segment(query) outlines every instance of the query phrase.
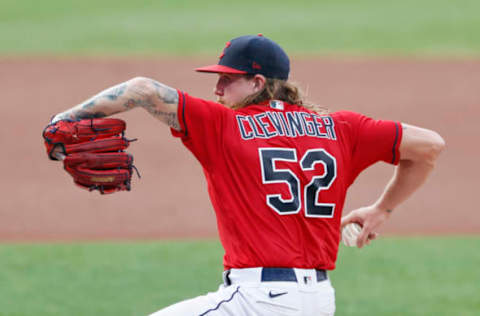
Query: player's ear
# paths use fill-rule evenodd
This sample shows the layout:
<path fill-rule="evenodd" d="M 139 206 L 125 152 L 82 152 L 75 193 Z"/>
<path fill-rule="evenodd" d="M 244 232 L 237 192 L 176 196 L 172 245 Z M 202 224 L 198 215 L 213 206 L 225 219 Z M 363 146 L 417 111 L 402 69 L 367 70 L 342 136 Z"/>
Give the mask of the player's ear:
<path fill-rule="evenodd" d="M 264 86 L 265 88 L 266 79 L 263 75 L 259 74 L 257 74 L 253 77 L 254 91 L 257 92 L 263 90 Z"/>

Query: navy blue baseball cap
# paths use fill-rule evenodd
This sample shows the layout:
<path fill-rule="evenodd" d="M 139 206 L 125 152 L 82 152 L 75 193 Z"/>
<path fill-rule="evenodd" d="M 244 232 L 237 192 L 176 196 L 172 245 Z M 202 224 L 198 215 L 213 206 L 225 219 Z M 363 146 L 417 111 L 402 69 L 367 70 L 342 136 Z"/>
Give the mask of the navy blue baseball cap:
<path fill-rule="evenodd" d="M 260 34 L 256 35 L 248 35 L 235 38 L 228 42 L 219 58 L 220 59 L 217 65 L 213 65 L 197 68 L 196 71 L 200 72 L 221 73 L 244 74 L 261 74 L 268 78 L 273 78 L 287 80 L 289 75 L 290 65 L 289 58 L 283 49 L 276 43 Z"/>

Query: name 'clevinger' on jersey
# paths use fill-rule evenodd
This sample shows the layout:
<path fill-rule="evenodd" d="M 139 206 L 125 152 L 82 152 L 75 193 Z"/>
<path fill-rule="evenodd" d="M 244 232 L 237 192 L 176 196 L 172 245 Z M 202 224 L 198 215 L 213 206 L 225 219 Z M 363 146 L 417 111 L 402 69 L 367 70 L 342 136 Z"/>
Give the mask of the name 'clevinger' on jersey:
<path fill-rule="evenodd" d="M 203 100 L 179 91 L 178 115 L 182 132 L 171 130 L 174 136 L 181 137 L 182 141 L 201 163 L 207 180 L 209 196 L 216 212 L 219 235 L 225 251 L 223 268 L 274 267 L 310 268 L 334 270 L 340 236 L 339 226 L 347 188 L 351 185 L 360 172 L 377 161 L 398 164 L 402 129 L 399 122 L 375 120 L 354 112 L 342 111 L 321 115 L 300 106 L 288 104 L 280 101 L 271 101 L 234 110 L 212 101 Z"/>

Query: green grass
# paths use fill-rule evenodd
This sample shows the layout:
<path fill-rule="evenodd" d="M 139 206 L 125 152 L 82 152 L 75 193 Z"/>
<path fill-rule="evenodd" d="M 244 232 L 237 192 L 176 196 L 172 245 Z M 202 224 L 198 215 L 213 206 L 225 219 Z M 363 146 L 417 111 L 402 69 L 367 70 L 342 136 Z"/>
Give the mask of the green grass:
<path fill-rule="evenodd" d="M 277 41 L 291 53 L 302 54 L 333 54 L 341 52 L 348 54 L 395 55 L 400 54 L 474 56 L 480 55 L 480 0 L 413 0 L 395 1 L 373 0 L 298 0 L 250 0 L 236 1 L 214 0 L 167 0 L 157 1 L 85 0 L 81 1 L 53 0 L 36 1 L 0 0 L 0 54 L 14 55 L 23 54 L 86 54 L 90 55 L 159 54 L 185 55 L 204 54 L 218 54 L 226 41 L 236 36 L 261 32 Z"/>
<path fill-rule="evenodd" d="M 211 241 L 193 242 L 163 242 L 107 244 L 0 245 L 0 315 L 38 315 L 146 315 L 174 302 L 216 290 L 221 280 L 221 266 L 222 250 L 218 242 Z M 384 239 L 363 250 L 341 247 L 337 270 L 329 274 L 337 292 L 337 315 L 476 315 L 480 309 L 479 283 L 480 279 L 480 237 L 464 238 L 426 238 Z"/>
<path fill-rule="evenodd" d="M 95 244 L 17 245 L 5 245 L 0 247 L 0 315 L 18 316 L 23 315 L 83 315 L 146 315 L 164 306 L 186 297 L 193 297 L 209 290 L 215 290 L 221 279 L 221 249 L 216 242 L 163 242 L 159 243 Z"/>
<path fill-rule="evenodd" d="M 480 238 L 412 238 L 379 240 L 372 246 L 362 249 L 342 247 L 340 254 L 338 267 L 332 275 L 332 280 L 337 291 L 337 315 L 478 315 L 480 308 Z"/>

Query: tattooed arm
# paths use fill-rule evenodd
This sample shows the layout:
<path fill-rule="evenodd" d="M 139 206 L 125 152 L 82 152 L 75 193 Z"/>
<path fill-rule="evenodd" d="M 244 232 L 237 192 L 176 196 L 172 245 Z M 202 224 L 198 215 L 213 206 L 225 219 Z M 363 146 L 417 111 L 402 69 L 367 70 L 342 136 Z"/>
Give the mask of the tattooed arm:
<path fill-rule="evenodd" d="M 136 107 L 142 107 L 155 117 L 176 130 L 181 131 L 177 115 L 178 95 L 176 90 L 149 78 L 137 77 L 130 80 L 107 89 L 94 96 L 82 103 L 64 112 L 57 114 L 52 121 L 53 122 L 64 119 L 101 118 L 129 110 Z"/>

